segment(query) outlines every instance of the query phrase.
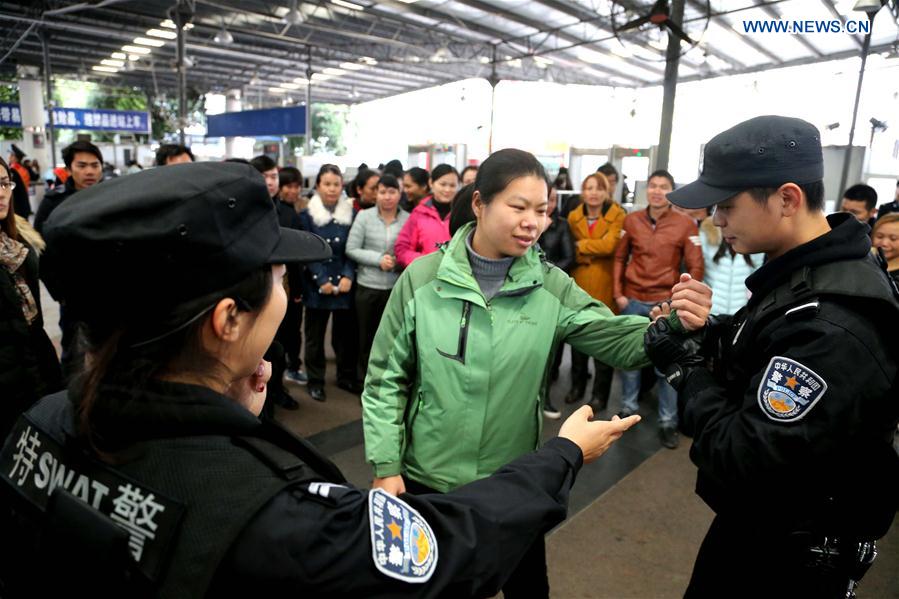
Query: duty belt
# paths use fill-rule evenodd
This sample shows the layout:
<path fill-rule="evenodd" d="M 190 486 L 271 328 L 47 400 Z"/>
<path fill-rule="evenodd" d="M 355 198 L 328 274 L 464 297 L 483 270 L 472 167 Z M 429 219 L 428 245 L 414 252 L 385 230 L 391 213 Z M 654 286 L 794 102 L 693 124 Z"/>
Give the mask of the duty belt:
<path fill-rule="evenodd" d="M 859 583 L 870 568 L 878 554 L 875 541 L 846 540 L 835 537 L 823 537 L 804 534 L 792 535 L 795 541 L 801 541 L 806 548 L 809 568 L 823 572 L 830 572 L 845 576 L 847 580 L 846 592 L 843 596 L 847 599 L 855 599 L 855 592 Z"/>

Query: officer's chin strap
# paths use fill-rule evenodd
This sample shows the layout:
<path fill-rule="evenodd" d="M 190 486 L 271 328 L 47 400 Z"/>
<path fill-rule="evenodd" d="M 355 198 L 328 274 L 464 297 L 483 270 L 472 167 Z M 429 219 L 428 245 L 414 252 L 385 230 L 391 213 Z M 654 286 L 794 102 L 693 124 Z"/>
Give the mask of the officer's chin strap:
<path fill-rule="evenodd" d="M 221 300 L 217 300 L 216 302 L 204 308 L 198 313 L 191 317 L 186 321 L 173 328 L 171 328 L 165 332 L 152 338 L 135 343 L 129 344 L 129 349 L 135 349 L 146 346 L 166 338 L 176 333 L 185 329 L 194 323 L 216 307 Z M 238 296 L 234 296 L 234 300 L 238 310 L 247 312 L 252 311 L 252 307 L 247 303 L 249 302 Z"/>

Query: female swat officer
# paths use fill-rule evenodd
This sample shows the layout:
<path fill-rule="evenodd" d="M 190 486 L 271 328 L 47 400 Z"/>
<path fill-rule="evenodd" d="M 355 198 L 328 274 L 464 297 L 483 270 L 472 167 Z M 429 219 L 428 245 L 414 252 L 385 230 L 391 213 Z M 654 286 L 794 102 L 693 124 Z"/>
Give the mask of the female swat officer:
<path fill-rule="evenodd" d="M 499 470 L 494 476 L 446 495 L 393 497 L 379 490 L 368 492 L 349 487 L 338 469 L 304 441 L 271 422 L 258 419 L 271 367 L 261 360 L 285 312 L 284 263 L 325 259 L 330 251 L 324 241 L 309 233 L 280 228 L 262 177 L 250 165 L 198 163 L 145 171 L 83 192 L 58 209 L 47 223 L 46 277 L 80 321 L 89 347 L 83 375 L 66 392 L 46 397 L 20 418 L 0 453 L 0 595 L 41 596 L 84 589 L 94 596 L 200 597 L 246 594 L 254 596 L 454 597 L 495 595 L 528 545 L 565 517 L 568 492 L 582 463 L 600 456 L 638 418 L 609 422 L 589 421 L 590 409 L 582 409 L 564 424 L 559 438 Z"/>
<path fill-rule="evenodd" d="M 845 213 L 826 216 L 823 211 L 823 161 L 818 131 L 810 123 L 794 118 L 767 116 L 751 119 L 717 135 L 705 147 L 703 168 L 699 180 L 667 195 L 670 202 L 690 209 L 716 205 L 714 222 L 738 254 L 766 252 L 768 261 L 745 281 L 752 294 L 746 307 L 705 327 L 698 352 L 660 318 L 648 331 L 645 341 L 648 355 L 679 391 L 682 429 L 694 438 L 690 457 L 698 467 L 697 493 L 717 513 L 697 557 L 687 597 L 849 597 L 876 554 L 872 543 L 888 531 L 899 500 L 899 459 L 890 444 L 899 416 L 898 373 L 899 296 L 882 266 L 871 254 L 867 227 Z M 713 372 L 704 367 L 706 357 L 717 365 Z"/>

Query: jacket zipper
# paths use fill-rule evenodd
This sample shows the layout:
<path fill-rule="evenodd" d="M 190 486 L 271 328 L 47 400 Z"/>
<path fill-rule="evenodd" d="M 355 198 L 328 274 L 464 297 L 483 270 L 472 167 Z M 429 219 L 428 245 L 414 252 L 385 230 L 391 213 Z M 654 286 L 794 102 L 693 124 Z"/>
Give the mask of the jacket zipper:
<path fill-rule="evenodd" d="M 471 301 L 463 301 L 462 316 L 460 323 L 459 341 L 457 351 L 455 355 L 447 353 L 437 348 L 438 353 L 444 357 L 458 361 L 464 366 L 467 343 L 468 332 L 470 324 Z M 492 312 L 491 317 L 492 320 Z"/>

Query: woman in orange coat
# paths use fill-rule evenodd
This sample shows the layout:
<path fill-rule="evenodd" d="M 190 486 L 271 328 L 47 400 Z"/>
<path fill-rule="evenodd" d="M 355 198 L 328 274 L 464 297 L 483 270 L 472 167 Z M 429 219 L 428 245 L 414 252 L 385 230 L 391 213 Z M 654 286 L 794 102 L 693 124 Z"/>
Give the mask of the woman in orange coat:
<path fill-rule="evenodd" d="M 571 274 L 580 287 L 594 298 L 604 303 L 612 310 L 617 312 L 612 292 L 613 284 L 614 252 L 620 237 L 626 212 L 612 200 L 609 182 L 603 174 L 597 172 L 590 175 L 583 181 L 581 189 L 582 203 L 567 216 L 576 248 L 575 266 Z M 612 368 L 594 359 L 595 376 L 590 404 L 595 413 L 605 409 L 608 402 L 613 372 Z M 588 356 L 572 349 L 571 388 L 565 398 L 566 403 L 574 403 L 580 400 L 584 393 L 588 374 Z"/>

